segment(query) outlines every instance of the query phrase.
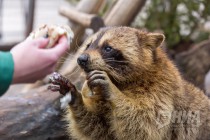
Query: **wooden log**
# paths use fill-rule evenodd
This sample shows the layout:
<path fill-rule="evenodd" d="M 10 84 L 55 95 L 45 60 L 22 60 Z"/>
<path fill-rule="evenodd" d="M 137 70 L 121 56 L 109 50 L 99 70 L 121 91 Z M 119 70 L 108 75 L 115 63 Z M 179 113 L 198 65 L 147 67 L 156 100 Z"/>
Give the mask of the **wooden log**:
<path fill-rule="evenodd" d="M 138 13 L 144 5 L 146 1 L 147 0 L 118 0 L 118 1 L 108 15 L 105 20 L 105 25 L 108 26 L 114 26 L 125 25 L 129 25 L 133 20 Z"/>
<path fill-rule="evenodd" d="M 78 23 L 83 26 L 85 27 L 89 27 L 89 26 L 91 22 L 92 17 L 97 16 L 93 14 L 89 14 L 78 11 L 74 8 L 70 8 L 65 6 L 62 7 L 60 7 L 59 10 L 59 14 L 65 17 L 74 22 Z"/>
<path fill-rule="evenodd" d="M 99 10 L 101 6 L 104 2 L 104 0 L 81 0 L 81 2 L 79 2 L 79 3 L 76 7 L 77 10 L 85 13 L 89 13 L 91 14 L 98 13 Z"/>
<path fill-rule="evenodd" d="M 65 123 L 62 116 L 63 112 L 60 108 L 60 104 L 58 98 L 60 97 L 59 93 L 52 93 L 46 90 L 46 86 L 39 89 L 34 90 L 26 93 L 16 93 L 16 95 L 6 95 L 0 98 L 0 123 L 1 125 L 0 130 L 0 134 L 1 140 L 30 140 L 68 140 L 68 138 L 65 129 Z"/>
<path fill-rule="evenodd" d="M 102 18 L 101 18 L 95 14 L 89 14 L 78 11 L 77 10 L 73 8 L 69 8 L 65 6 L 59 8 L 59 12 L 61 15 L 66 17 L 72 21 L 81 25 L 85 27 L 88 27 L 93 29 L 95 33 L 100 28 L 104 26 L 104 22 L 103 22 Z"/>
<path fill-rule="evenodd" d="M 67 135 L 66 130 L 66 123 L 63 118 L 64 110 L 60 109 L 60 103 L 59 99 L 62 95 L 57 92 L 52 92 L 47 89 L 47 85 L 38 88 L 24 93 L 7 94 L 0 98 L 0 125 L 1 123 L 0 132 L 1 140 L 42 140 L 70 140 Z M 71 82 L 74 83 L 78 90 L 81 90 L 82 86 L 84 82 L 85 78 L 79 75 L 76 75 L 79 77 L 71 78 Z"/>
<path fill-rule="evenodd" d="M 77 6 L 76 5 L 76 10 L 81 12 L 90 14 L 94 14 L 98 13 L 99 10 L 101 6 L 104 2 L 104 0 L 82 0 L 82 2 L 81 0 Z M 78 42 L 82 37 L 84 33 L 85 27 L 74 22 L 70 20 L 69 19 L 69 23 L 75 35 L 75 36 L 72 43 L 71 44 L 70 52 L 76 52 L 78 48 L 78 44 L 81 44 Z M 68 8 L 73 8 L 71 7 L 70 7 Z"/>

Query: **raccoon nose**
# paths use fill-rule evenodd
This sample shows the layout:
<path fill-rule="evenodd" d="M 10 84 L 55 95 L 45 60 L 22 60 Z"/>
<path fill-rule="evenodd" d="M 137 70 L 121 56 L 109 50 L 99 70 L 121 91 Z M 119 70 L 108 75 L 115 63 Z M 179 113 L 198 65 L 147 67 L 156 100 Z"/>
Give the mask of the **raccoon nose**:
<path fill-rule="evenodd" d="M 89 59 L 89 55 L 87 54 L 83 54 L 79 56 L 77 60 L 78 64 L 81 66 L 86 66 Z"/>

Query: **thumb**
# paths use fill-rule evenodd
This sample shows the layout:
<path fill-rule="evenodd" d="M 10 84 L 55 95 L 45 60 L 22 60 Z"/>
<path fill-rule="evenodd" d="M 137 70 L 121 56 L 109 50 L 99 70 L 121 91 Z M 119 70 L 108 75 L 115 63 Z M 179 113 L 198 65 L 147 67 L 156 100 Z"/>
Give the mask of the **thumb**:
<path fill-rule="evenodd" d="M 34 39 L 33 42 L 37 48 L 41 48 L 41 49 L 45 48 L 48 44 L 49 43 L 49 39 L 43 38 L 36 38 L 38 39 Z"/>
<path fill-rule="evenodd" d="M 67 36 L 62 36 L 59 40 L 57 45 L 56 45 L 52 48 L 48 49 L 48 52 L 54 54 L 55 54 L 59 57 L 60 57 L 67 51 L 69 47 L 67 38 L 65 37 Z"/>

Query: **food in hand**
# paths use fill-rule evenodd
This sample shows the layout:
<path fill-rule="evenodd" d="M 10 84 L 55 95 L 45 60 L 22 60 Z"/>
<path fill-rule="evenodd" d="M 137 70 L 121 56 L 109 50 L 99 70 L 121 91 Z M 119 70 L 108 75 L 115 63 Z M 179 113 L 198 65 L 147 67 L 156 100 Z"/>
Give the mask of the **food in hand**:
<path fill-rule="evenodd" d="M 69 45 L 70 44 L 74 36 L 74 34 L 70 27 L 66 25 L 64 26 L 50 25 L 46 25 L 46 24 L 42 26 L 32 32 L 27 39 L 31 39 L 30 40 L 42 37 L 47 38 L 49 38 L 49 42 L 47 46 L 45 47 L 48 48 L 52 48 L 58 41 L 61 36 L 65 35 L 67 37 L 68 41 Z"/>

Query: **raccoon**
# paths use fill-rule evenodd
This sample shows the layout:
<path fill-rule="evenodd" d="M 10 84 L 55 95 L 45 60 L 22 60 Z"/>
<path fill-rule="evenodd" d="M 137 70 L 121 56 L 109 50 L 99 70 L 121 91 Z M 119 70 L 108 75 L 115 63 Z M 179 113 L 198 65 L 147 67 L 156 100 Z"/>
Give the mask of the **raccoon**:
<path fill-rule="evenodd" d="M 86 40 L 82 47 L 86 47 L 84 51 L 77 59 L 78 63 L 86 74 L 86 80 L 80 93 L 69 80 L 56 73 L 52 77 L 53 84 L 61 86 L 57 88 L 50 87 L 51 90 L 60 92 L 65 95 L 70 92 L 71 96 L 67 109 L 66 118 L 68 122 L 68 131 L 70 136 L 75 139 L 82 140 L 194 140 L 201 139 L 205 140 L 210 139 L 209 101 L 202 91 L 186 81 L 182 78 L 177 68 L 160 47 L 165 38 L 163 34 L 157 33 L 144 32 L 130 27 L 109 27 L 101 30 Z"/>

